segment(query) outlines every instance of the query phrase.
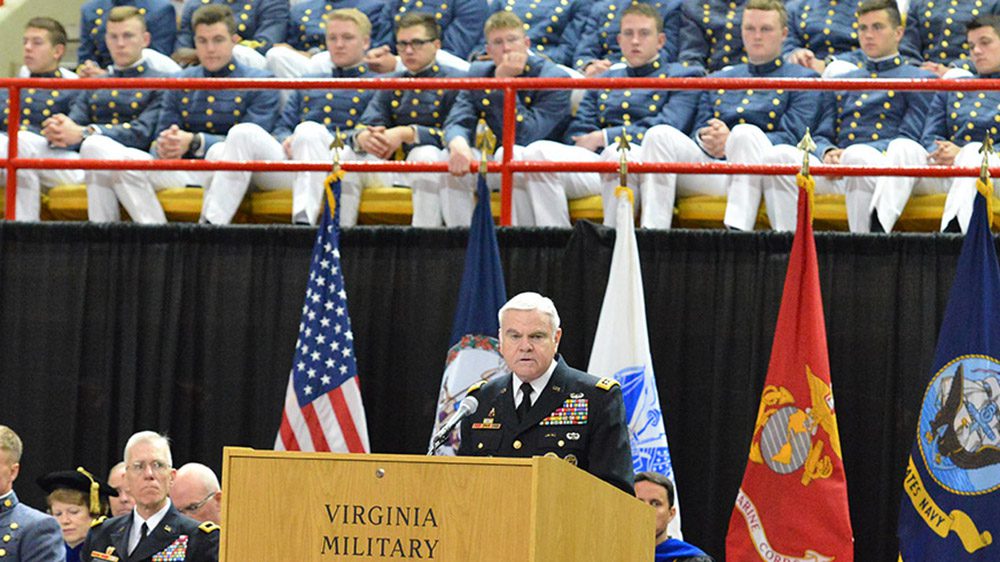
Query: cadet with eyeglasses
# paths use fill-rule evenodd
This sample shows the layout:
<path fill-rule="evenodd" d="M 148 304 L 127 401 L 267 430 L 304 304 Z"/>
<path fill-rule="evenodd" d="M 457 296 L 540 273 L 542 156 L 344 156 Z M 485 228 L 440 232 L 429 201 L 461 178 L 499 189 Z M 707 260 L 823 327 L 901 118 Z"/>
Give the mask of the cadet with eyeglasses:
<path fill-rule="evenodd" d="M 169 497 L 177 472 L 174 468 L 169 443 L 166 437 L 151 431 L 141 431 L 130 437 L 123 452 L 126 466 L 126 486 L 135 501 L 135 507 L 132 512 L 105 521 L 90 530 L 81 553 L 82 562 L 94 560 L 117 560 L 121 562 L 142 562 L 156 560 L 182 560 L 188 562 L 218 561 L 219 526 L 212 522 L 200 523 L 184 515 L 174 506 Z"/>

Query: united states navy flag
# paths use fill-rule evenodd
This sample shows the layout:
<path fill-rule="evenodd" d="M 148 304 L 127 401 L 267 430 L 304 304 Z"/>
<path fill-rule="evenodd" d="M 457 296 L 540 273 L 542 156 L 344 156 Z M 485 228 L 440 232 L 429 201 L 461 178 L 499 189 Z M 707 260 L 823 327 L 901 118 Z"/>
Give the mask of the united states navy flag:
<path fill-rule="evenodd" d="M 988 222 L 987 201 L 991 196 L 991 186 L 980 181 L 977 186 L 988 196 L 976 195 L 970 226 L 964 242 L 941 328 L 930 379 L 924 391 L 915 439 L 906 467 L 898 530 L 901 558 L 905 561 L 1000 560 L 1000 545 L 995 544 L 1000 523 L 1000 407 L 1000 270 Z"/>
<path fill-rule="evenodd" d="M 499 331 L 497 312 L 507 299 L 494 224 L 490 206 L 490 194 L 483 174 L 479 174 L 477 190 L 478 200 L 471 223 L 463 276 L 461 282 L 451 341 L 440 391 L 433 435 L 448 416 L 457 409 L 469 387 L 478 382 L 488 380 L 505 369 L 497 338 Z M 450 437 L 436 452 L 440 455 L 454 455 L 459 446 L 459 431 L 457 426 Z"/>

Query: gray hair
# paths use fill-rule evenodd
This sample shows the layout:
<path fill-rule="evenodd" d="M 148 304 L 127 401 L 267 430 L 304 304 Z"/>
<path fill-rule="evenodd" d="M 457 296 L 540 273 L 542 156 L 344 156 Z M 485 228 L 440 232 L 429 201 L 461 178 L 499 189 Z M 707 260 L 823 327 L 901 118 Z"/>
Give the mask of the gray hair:
<path fill-rule="evenodd" d="M 191 462 L 182 466 L 178 469 L 177 476 L 178 480 L 189 474 L 196 481 L 203 486 L 206 492 L 216 492 L 221 490 L 220 482 L 212 469 L 203 464 L 195 462 Z"/>
<path fill-rule="evenodd" d="M 511 310 L 537 311 L 550 317 L 549 318 L 554 333 L 560 326 L 560 319 L 556 308 L 552 300 L 536 292 L 523 292 L 509 299 L 501 308 L 498 313 L 498 320 L 502 330 L 504 312 Z"/>
<path fill-rule="evenodd" d="M 172 456 L 169 441 L 167 437 L 153 431 L 141 431 L 132 435 L 127 442 L 124 451 L 124 461 L 128 463 L 131 449 L 137 445 L 143 443 L 148 443 L 164 451 L 166 456 L 166 461 L 169 466 L 173 466 Z"/>

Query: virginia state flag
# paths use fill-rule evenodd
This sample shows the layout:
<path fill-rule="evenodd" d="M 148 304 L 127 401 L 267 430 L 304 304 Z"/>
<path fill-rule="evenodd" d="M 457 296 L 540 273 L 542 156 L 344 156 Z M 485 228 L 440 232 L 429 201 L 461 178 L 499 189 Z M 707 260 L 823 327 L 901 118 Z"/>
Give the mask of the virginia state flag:
<path fill-rule="evenodd" d="M 439 396 L 433 434 L 448 416 L 456 410 L 471 386 L 481 381 L 486 381 L 504 370 L 505 364 L 499 352 L 499 327 L 497 313 L 507 299 L 494 224 L 490 206 L 490 194 L 483 175 L 479 174 L 477 190 L 478 200 L 471 223 L 465 263 L 451 339 L 452 344 L 449 350 Z M 454 455 L 459 445 L 459 428 L 455 427 L 449 440 L 438 449 L 437 455 Z"/>
<path fill-rule="evenodd" d="M 663 417 L 654 376 L 646 320 L 643 285 L 634 227 L 632 195 L 626 188 L 617 188 L 616 239 L 613 251 L 609 277 L 587 372 L 596 376 L 613 378 L 620 383 L 626 408 L 634 471 L 652 471 L 665 475 L 675 483 Z M 678 496 L 675 492 L 674 505 L 677 509 L 677 514 L 667 527 L 669 536 L 682 539 Z"/>
<path fill-rule="evenodd" d="M 829 364 L 816 254 L 809 206 L 811 177 L 800 176 L 797 228 L 791 252 L 764 389 L 759 407 L 747 465 L 729 525 L 726 544 L 726 561 L 755 561 L 768 560 L 821 562 L 826 561 L 848 562 L 853 560 L 853 537 L 849 516 L 846 483 L 829 370 Z"/>
<path fill-rule="evenodd" d="M 940 332 L 930 379 L 925 388 L 914 443 L 905 471 L 898 529 L 901 557 L 905 562 L 957 560 L 1000 561 L 1000 545 L 996 544 L 1000 530 L 1000 318 L 1000 276 L 994 242 L 988 227 L 986 198 L 976 194 L 970 226 L 964 241 Z M 992 191 L 979 182 L 980 190 Z"/>

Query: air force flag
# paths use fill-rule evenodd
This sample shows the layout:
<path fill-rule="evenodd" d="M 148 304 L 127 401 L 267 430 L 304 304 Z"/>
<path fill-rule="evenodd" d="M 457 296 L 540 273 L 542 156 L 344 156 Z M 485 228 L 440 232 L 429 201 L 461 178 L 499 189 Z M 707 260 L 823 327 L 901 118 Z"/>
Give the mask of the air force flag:
<path fill-rule="evenodd" d="M 606 292 L 600 315 L 589 365 L 587 371 L 594 376 L 612 378 L 620 382 L 628 420 L 634 472 L 651 471 L 665 475 L 677 484 L 673 474 L 663 418 L 654 376 L 647 330 L 644 296 L 640 265 L 634 229 L 632 194 L 628 189 L 619 187 L 616 192 L 617 202 L 616 237 Z M 676 516 L 668 526 L 668 535 L 682 539 L 679 501 L 675 492 Z"/>

